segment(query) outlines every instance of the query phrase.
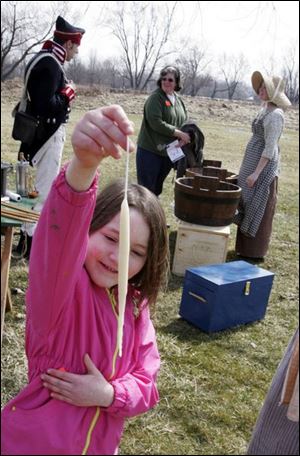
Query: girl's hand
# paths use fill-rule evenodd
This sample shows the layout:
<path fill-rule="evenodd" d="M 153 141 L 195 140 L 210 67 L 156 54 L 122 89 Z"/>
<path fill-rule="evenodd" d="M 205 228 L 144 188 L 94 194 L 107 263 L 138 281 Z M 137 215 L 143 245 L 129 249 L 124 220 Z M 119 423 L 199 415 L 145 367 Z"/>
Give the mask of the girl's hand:
<path fill-rule="evenodd" d="M 104 377 L 94 364 L 87 353 L 84 357 L 84 362 L 87 369 L 87 373 L 83 375 L 75 374 L 55 369 L 48 369 L 46 374 L 42 374 L 41 377 L 44 386 L 50 390 L 51 396 L 55 399 L 63 401 L 76 406 L 88 407 L 91 406 L 97 406 L 108 407 L 113 402 L 114 396 L 114 391 L 113 387 Z"/>
<path fill-rule="evenodd" d="M 255 173 L 253 173 L 246 178 L 246 183 L 249 188 L 253 188 L 258 178 L 258 175 Z"/>
<path fill-rule="evenodd" d="M 121 157 L 120 151 L 118 149 L 117 145 L 119 145 L 126 151 L 126 146 L 127 136 L 133 134 L 133 124 L 127 117 L 123 109 L 117 105 L 112 105 L 90 111 L 85 114 L 75 127 L 71 140 L 76 157 L 86 167 L 97 166 L 103 158 L 109 155 L 117 159 Z M 129 141 L 130 152 L 134 150 L 133 142 Z"/>
<path fill-rule="evenodd" d="M 87 112 L 75 127 L 73 134 L 71 139 L 74 151 L 74 156 L 66 170 L 66 178 L 68 183 L 74 190 L 79 192 L 86 191 L 90 186 L 95 176 L 98 166 L 103 158 L 110 155 L 116 159 L 122 157 L 117 146 L 120 145 L 125 151 L 126 149 L 128 135 L 133 134 L 133 124 L 129 120 L 121 107 L 117 105 L 112 105 Z M 128 138 L 129 144 L 129 149 L 131 152 L 135 149 L 133 144 Z"/>

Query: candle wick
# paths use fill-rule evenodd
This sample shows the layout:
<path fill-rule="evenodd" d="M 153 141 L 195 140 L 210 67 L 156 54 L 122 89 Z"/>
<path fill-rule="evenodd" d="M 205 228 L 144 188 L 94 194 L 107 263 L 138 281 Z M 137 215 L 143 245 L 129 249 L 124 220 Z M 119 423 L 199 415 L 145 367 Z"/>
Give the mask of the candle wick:
<path fill-rule="evenodd" d="M 129 165 L 129 139 L 127 135 L 126 137 L 126 160 L 125 177 L 125 192 L 124 199 L 127 199 L 128 183 Z"/>

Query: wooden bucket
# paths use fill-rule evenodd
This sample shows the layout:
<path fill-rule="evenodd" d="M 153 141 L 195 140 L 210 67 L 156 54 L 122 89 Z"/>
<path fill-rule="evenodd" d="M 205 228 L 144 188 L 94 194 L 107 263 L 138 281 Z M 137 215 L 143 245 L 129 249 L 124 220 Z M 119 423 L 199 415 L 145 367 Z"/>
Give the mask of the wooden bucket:
<path fill-rule="evenodd" d="M 225 226 L 231 224 L 236 211 L 241 194 L 241 188 L 228 182 L 220 181 L 218 177 L 196 175 L 193 177 L 182 177 L 175 180 L 175 216 L 184 221 L 190 223 L 211 226 Z"/>
<path fill-rule="evenodd" d="M 203 167 L 210 166 L 217 167 L 221 168 L 222 164 L 222 161 L 216 160 L 211 160 L 203 159 L 202 164 Z"/>
<path fill-rule="evenodd" d="M 215 166 L 202 166 L 204 167 L 199 167 L 187 168 L 186 172 L 186 176 L 188 177 L 192 177 L 196 175 L 211 176 L 218 177 L 220 181 L 225 181 L 232 184 L 237 185 L 238 177 L 239 176 L 234 173 L 230 172 L 223 168 Z"/>

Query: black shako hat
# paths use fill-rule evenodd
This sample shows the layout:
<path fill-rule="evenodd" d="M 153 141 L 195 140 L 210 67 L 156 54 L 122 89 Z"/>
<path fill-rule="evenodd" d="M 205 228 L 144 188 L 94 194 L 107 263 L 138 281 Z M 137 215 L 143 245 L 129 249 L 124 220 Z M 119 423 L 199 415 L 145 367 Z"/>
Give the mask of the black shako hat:
<path fill-rule="evenodd" d="M 85 32 L 85 30 L 81 28 L 73 26 L 60 16 L 58 16 L 56 22 L 56 28 L 54 32 L 54 37 L 59 38 L 59 39 L 65 41 L 63 42 L 70 40 L 74 43 L 80 45 L 81 39 L 83 35 Z"/>

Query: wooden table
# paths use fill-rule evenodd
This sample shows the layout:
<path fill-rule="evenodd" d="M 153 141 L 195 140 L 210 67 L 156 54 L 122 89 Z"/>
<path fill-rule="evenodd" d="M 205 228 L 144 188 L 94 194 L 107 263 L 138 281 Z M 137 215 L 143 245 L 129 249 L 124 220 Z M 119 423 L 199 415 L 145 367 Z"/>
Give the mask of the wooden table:
<path fill-rule="evenodd" d="M 2 345 L 2 339 L 5 315 L 5 311 L 12 311 L 12 304 L 9 287 L 8 287 L 11 258 L 13 239 L 14 228 L 21 228 L 23 222 L 7 217 L 1 217 L 1 235 L 4 234 L 4 242 L 3 249 L 1 253 L 1 347 Z M 26 198 L 22 198 L 20 202 L 13 203 L 19 206 L 28 208 L 35 204 L 34 200 Z"/>

